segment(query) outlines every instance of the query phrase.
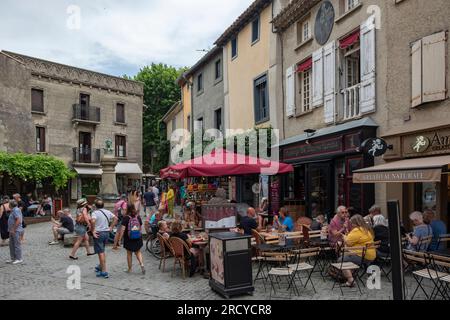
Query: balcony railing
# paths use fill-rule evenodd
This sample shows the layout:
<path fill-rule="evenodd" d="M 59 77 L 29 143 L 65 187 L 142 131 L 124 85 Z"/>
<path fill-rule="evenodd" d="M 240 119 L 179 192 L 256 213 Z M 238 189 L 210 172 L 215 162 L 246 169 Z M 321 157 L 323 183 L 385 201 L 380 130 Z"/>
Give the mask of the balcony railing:
<path fill-rule="evenodd" d="M 86 106 L 77 104 L 78 105 L 73 105 L 73 121 L 81 122 L 85 122 L 97 124 L 100 123 L 101 118 L 100 115 L 100 108 Z"/>
<path fill-rule="evenodd" d="M 101 149 L 80 148 L 73 148 L 73 162 L 79 163 L 94 164 L 100 164 L 101 153 Z"/>
<path fill-rule="evenodd" d="M 344 98 L 343 120 L 348 120 L 360 117 L 361 116 L 360 99 L 360 94 L 361 84 L 357 84 L 357 85 L 347 88 L 342 91 Z"/>

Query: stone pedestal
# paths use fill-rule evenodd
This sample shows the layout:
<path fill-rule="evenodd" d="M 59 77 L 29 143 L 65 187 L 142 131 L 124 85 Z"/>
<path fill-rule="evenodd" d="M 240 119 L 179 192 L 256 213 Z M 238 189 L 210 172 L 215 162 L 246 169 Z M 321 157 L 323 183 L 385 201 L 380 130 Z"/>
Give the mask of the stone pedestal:
<path fill-rule="evenodd" d="M 112 211 L 114 209 L 114 205 L 119 197 L 118 192 L 115 169 L 118 162 L 115 157 L 111 154 L 106 154 L 102 158 L 101 163 L 103 172 L 102 177 L 102 182 L 100 190 L 100 197 L 104 200 L 105 208 Z"/>

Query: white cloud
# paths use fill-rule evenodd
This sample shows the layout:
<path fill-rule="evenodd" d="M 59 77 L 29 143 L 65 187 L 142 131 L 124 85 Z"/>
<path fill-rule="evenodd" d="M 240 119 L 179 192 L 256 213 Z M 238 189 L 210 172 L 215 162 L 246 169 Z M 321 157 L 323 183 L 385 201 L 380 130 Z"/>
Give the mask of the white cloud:
<path fill-rule="evenodd" d="M 140 67 L 153 62 L 162 62 L 177 66 L 191 66 L 205 53 L 195 51 L 212 47 L 213 43 L 228 26 L 250 5 L 253 0 L 140 0 L 127 1 L 111 0 L 42 0 L 38 1 L 20 0 L 1 0 L 0 5 L 0 49 L 9 50 L 50 60 L 118 75 L 136 73 Z M 71 30 L 67 26 L 67 9 L 68 5 L 78 5 L 81 10 L 81 30 Z"/>

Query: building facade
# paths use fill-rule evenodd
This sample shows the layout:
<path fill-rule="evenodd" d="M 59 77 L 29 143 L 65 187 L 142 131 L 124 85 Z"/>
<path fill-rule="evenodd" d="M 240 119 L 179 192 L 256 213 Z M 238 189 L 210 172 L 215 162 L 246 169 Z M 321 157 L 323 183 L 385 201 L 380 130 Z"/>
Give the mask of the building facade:
<path fill-rule="evenodd" d="M 24 115 L 19 127 L 7 127 L 8 135 L 14 135 L 19 128 L 24 128 L 27 138 L 21 137 L 23 144 L 16 142 L 17 138 L 8 137 L 7 152 L 20 152 L 49 154 L 62 160 L 78 173 L 78 177 L 73 180 L 65 197 L 67 202 L 73 201 L 84 195 L 93 197 L 99 194 L 102 170 L 100 161 L 107 140 L 111 140 L 115 155 L 119 162 L 116 168 L 119 192 L 123 193 L 139 186 L 142 173 L 142 136 L 143 84 L 136 82 L 18 54 L 10 52 L 2 51 L 0 60 L 7 65 L 8 78 L 13 80 L 4 88 L 0 98 L 9 110 L 1 112 L 17 112 Z M 18 100 L 11 92 L 20 92 Z"/>
<path fill-rule="evenodd" d="M 203 130 L 205 133 L 212 129 L 224 133 L 225 126 L 224 121 L 224 91 L 223 50 L 219 47 L 214 47 L 200 60 L 191 69 L 186 72 L 185 77 L 192 80 L 192 86 L 191 99 L 192 97 L 191 111 L 194 130 Z M 217 132 L 214 136 L 218 136 Z"/>
<path fill-rule="evenodd" d="M 296 165 L 296 172 L 283 182 L 282 199 L 310 215 L 325 213 L 330 216 L 338 205 L 348 205 L 365 215 L 372 204 L 377 203 L 385 209 L 387 200 L 400 199 L 404 222 L 411 211 L 434 207 L 444 220 L 448 220 L 448 176 L 444 175 L 439 183 L 428 184 L 376 183 L 362 184 L 354 183 L 354 172 L 364 168 L 404 159 L 446 154 L 445 142 L 448 112 L 448 20 L 449 8 L 444 1 L 435 1 L 427 7 L 423 1 L 317 0 L 293 0 L 274 20 L 275 32 L 281 35 L 283 72 L 279 74 L 279 81 L 283 81 L 285 89 L 280 92 L 284 100 L 283 117 L 278 124 L 283 138 L 281 145 L 281 159 Z M 365 139 L 383 137 L 391 149 L 382 157 L 371 157 L 361 147 Z M 411 151 L 411 143 L 424 135 L 429 148 L 421 154 Z M 419 192 L 425 201 L 417 200 Z"/>

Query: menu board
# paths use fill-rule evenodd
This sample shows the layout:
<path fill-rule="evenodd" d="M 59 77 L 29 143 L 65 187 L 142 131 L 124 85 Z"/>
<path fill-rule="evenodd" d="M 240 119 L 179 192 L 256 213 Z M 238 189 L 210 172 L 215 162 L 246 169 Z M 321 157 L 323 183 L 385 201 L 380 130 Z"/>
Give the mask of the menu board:
<path fill-rule="evenodd" d="M 280 181 L 278 177 L 273 177 L 270 186 L 270 195 L 271 209 L 273 213 L 278 213 L 278 212 L 280 208 Z"/>

